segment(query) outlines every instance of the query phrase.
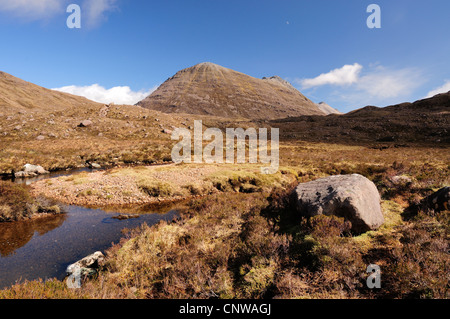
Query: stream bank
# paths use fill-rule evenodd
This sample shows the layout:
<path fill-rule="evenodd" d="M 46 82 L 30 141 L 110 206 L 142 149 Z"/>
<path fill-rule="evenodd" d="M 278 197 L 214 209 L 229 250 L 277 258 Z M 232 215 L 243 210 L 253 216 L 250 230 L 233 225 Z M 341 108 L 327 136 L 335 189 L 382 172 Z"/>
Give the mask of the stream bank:
<path fill-rule="evenodd" d="M 60 280 L 64 279 L 67 266 L 96 251 L 104 251 L 120 241 L 124 235 L 123 230 L 136 228 L 143 224 L 152 225 L 162 221 L 169 221 L 177 217 L 179 209 L 183 208 L 183 203 L 174 203 L 158 206 L 140 206 L 134 205 L 122 208 L 116 207 L 107 207 L 100 209 L 58 203 L 64 213 L 56 215 L 49 215 L 21 221 L 0 223 L 0 289 L 11 286 L 18 281 L 55 278 Z M 93 172 L 97 169 L 82 168 L 70 171 L 54 172 L 29 179 L 15 179 L 15 183 L 29 185 L 34 182 L 84 172 Z"/>

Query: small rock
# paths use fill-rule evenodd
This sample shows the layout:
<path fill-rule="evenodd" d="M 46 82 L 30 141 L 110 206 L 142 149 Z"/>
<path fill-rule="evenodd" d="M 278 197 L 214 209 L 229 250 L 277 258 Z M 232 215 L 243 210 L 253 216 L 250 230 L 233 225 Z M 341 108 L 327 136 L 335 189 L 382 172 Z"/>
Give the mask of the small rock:
<path fill-rule="evenodd" d="M 114 219 L 120 220 L 124 220 L 136 218 L 139 218 L 140 216 L 136 214 L 121 214 L 119 215 L 111 217 Z"/>
<path fill-rule="evenodd" d="M 17 172 L 13 175 L 17 178 L 24 178 L 38 176 L 36 175 L 48 174 L 49 172 L 45 170 L 42 166 L 29 164 L 27 164 L 23 166 L 22 171 Z"/>
<path fill-rule="evenodd" d="M 399 176 L 394 176 L 390 178 L 390 180 L 394 185 L 399 186 L 406 186 L 411 184 L 412 182 L 411 178 L 410 178 L 406 176 L 403 175 Z"/>
<path fill-rule="evenodd" d="M 85 120 L 81 122 L 78 126 L 79 127 L 88 127 L 93 125 L 93 122 L 90 120 Z"/>
<path fill-rule="evenodd" d="M 25 164 L 22 169 L 24 172 L 40 174 L 48 174 L 49 172 L 45 170 L 42 166 L 39 165 Z"/>
<path fill-rule="evenodd" d="M 91 276 L 97 273 L 98 270 L 105 257 L 100 251 L 98 251 L 80 260 L 75 263 L 68 266 L 66 270 L 67 275 L 71 275 L 77 272 L 83 276 Z"/>
<path fill-rule="evenodd" d="M 172 130 L 167 129 L 163 129 L 162 132 L 163 133 L 168 134 L 172 134 Z"/>
<path fill-rule="evenodd" d="M 92 169 L 100 169 L 101 167 L 102 166 L 96 163 L 88 163 L 88 167 Z"/>
<path fill-rule="evenodd" d="M 37 176 L 37 174 L 33 173 L 26 173 L 23 171 L 18 171 L 20 172 L 15 172 L 14 175 L 15 178 L 24 178 Z"/>
<path fill-rule="evenodd" d="M 45 136 L 41 135 L 40 135 L 36 137 L 36 140 L 44 140 L 45 138 Z"/>

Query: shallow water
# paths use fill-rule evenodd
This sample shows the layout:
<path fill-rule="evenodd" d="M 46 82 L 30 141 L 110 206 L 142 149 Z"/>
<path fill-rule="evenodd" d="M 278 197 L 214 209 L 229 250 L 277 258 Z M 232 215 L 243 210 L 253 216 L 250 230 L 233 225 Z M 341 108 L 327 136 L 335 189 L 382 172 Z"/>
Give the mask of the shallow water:
<path fill-rule="evenodd" d="M 123 220 L 113 219 L 116 214 L 99 209 L 93 209 L 75 206 L 64 206 L 65 214 L 27 221 L 8 223 L 0 223 L 0 289 L 11 285 L 20 280 L 31 280 L 40 278 L 44 279 L 55 278 L 62 280 L 65 276 L 65 270 L 68 265 L 96 251 L 103 251 L 119 241 L 123 236 L 122 230 L 126 228 L 133 229 L 144 223 L 151 225 L 163 220 L 171 220 L 178 214 L 174 204 L 171 209 L 167 208 L 164 214 L 149 211 L 137 218 Z"/>
<path fill-rule="evenodd" d="M 21 184 L 30 185 L 30 184 L 41 180 L 55 178 L 63 176 L 68 176 L 79 173 L 86 172 L 93 172 L 98 171 L 104 169 L 93 169 L 85 167 L 81 168 L 79 168 L 64 170 L 50 172 L 49 174 L 40 175 L 34 176 L 36 177 L 22 178 L 17 178 L 13 179 L 13 182 Z M 3 179 L 6 180 L 11 180 L 10 176 Z"/>

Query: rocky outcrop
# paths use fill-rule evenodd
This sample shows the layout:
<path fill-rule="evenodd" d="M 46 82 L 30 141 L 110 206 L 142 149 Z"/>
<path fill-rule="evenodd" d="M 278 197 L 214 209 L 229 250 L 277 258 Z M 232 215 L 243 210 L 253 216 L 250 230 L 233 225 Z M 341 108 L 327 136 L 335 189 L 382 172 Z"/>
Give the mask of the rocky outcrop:
<path fill-rule="evenodd" d="M 47 174 L 50 172 L 46 170 L 42 167 L 43 166 L 28 164 L 27 164 L 23 166 L 22 171 L 17 172 L 13 175 L 17 178 L 21 178 L 34 177 L 40 175 Z"/>
<path fill-rule="evenodd" d="M 344 218 L 352 223 L 352 231 L 358 233 L 376 229 L 384 223 L 384 218 L 381 210 L 379 193 L 374 183 L 362 176 L 357 174 L 351 175 L 340 175 L 319 179 L 311 182 L 299 184 L 295 190 L 295 199 L 297 202 L 297 210 L 302 216 L 310 217 L 323 214 L 326 215 L 333 215 Z"/>

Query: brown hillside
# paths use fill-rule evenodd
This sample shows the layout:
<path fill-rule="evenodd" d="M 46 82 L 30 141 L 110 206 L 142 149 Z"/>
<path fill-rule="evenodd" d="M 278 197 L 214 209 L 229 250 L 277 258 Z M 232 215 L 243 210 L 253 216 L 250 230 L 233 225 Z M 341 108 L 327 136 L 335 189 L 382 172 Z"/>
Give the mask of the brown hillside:
<path fill-rule="evenodd" d="M 267 119 L 278 119 L 292 116 L 309 115 L 324 115 L 317 105 L 308 99 L 286 81 L 278 77 L 258 79 L 212 63 L 206 62 L 180 71 L 170 78 L 148 97 L 137 104 L 143 107 L 168 113 L 181 113 L 205 115 L 210 115 L 229 118 Z"/>
<path fill-rule="evenodd" d="M 8 174 L 12 171 L 18 171 L 27 163 L 43 166 L 47 171 L 86 166 L 93 162 L 106 166 L 128 163 L 147 163 L 158 162 L 169 158 L 172 141 L 169 134 L 162 132 L 176 127 L 192 125 L 186 119 L 135 106 L 125 105 L 106 105 L 94 102 L 82 97 L 47 89 L 20 79 L 6 73 L 0 72 L 0 174 Z M 80 124 L 88 122 L 87 126 Z"/>
<path fill-rule="evenodd" d="M 9 74 L 0 71 L 0 110 L 4 112 L 22 110 L 40 109 L 49 110 L 61 110 L 70 107 L 83 107 L 89 105 L 102 105 L 82 97 L 47 89 L 15 77 Z"/>
<path fill-rule="evenodd" d="M 275 127 L 279 127 L 283 137 L 311 141 L 316 141 L 351 144 L 372 143 L 374 142 L 397 145 L 416 143 L 427 145 L 450 145 L 450 92 L 411 103 L 403 103 L 382 108 L 373 106 L 369 106 L 341 115 L 315 116 L 304 116 L 273 121 L 269 124 Z"/>

